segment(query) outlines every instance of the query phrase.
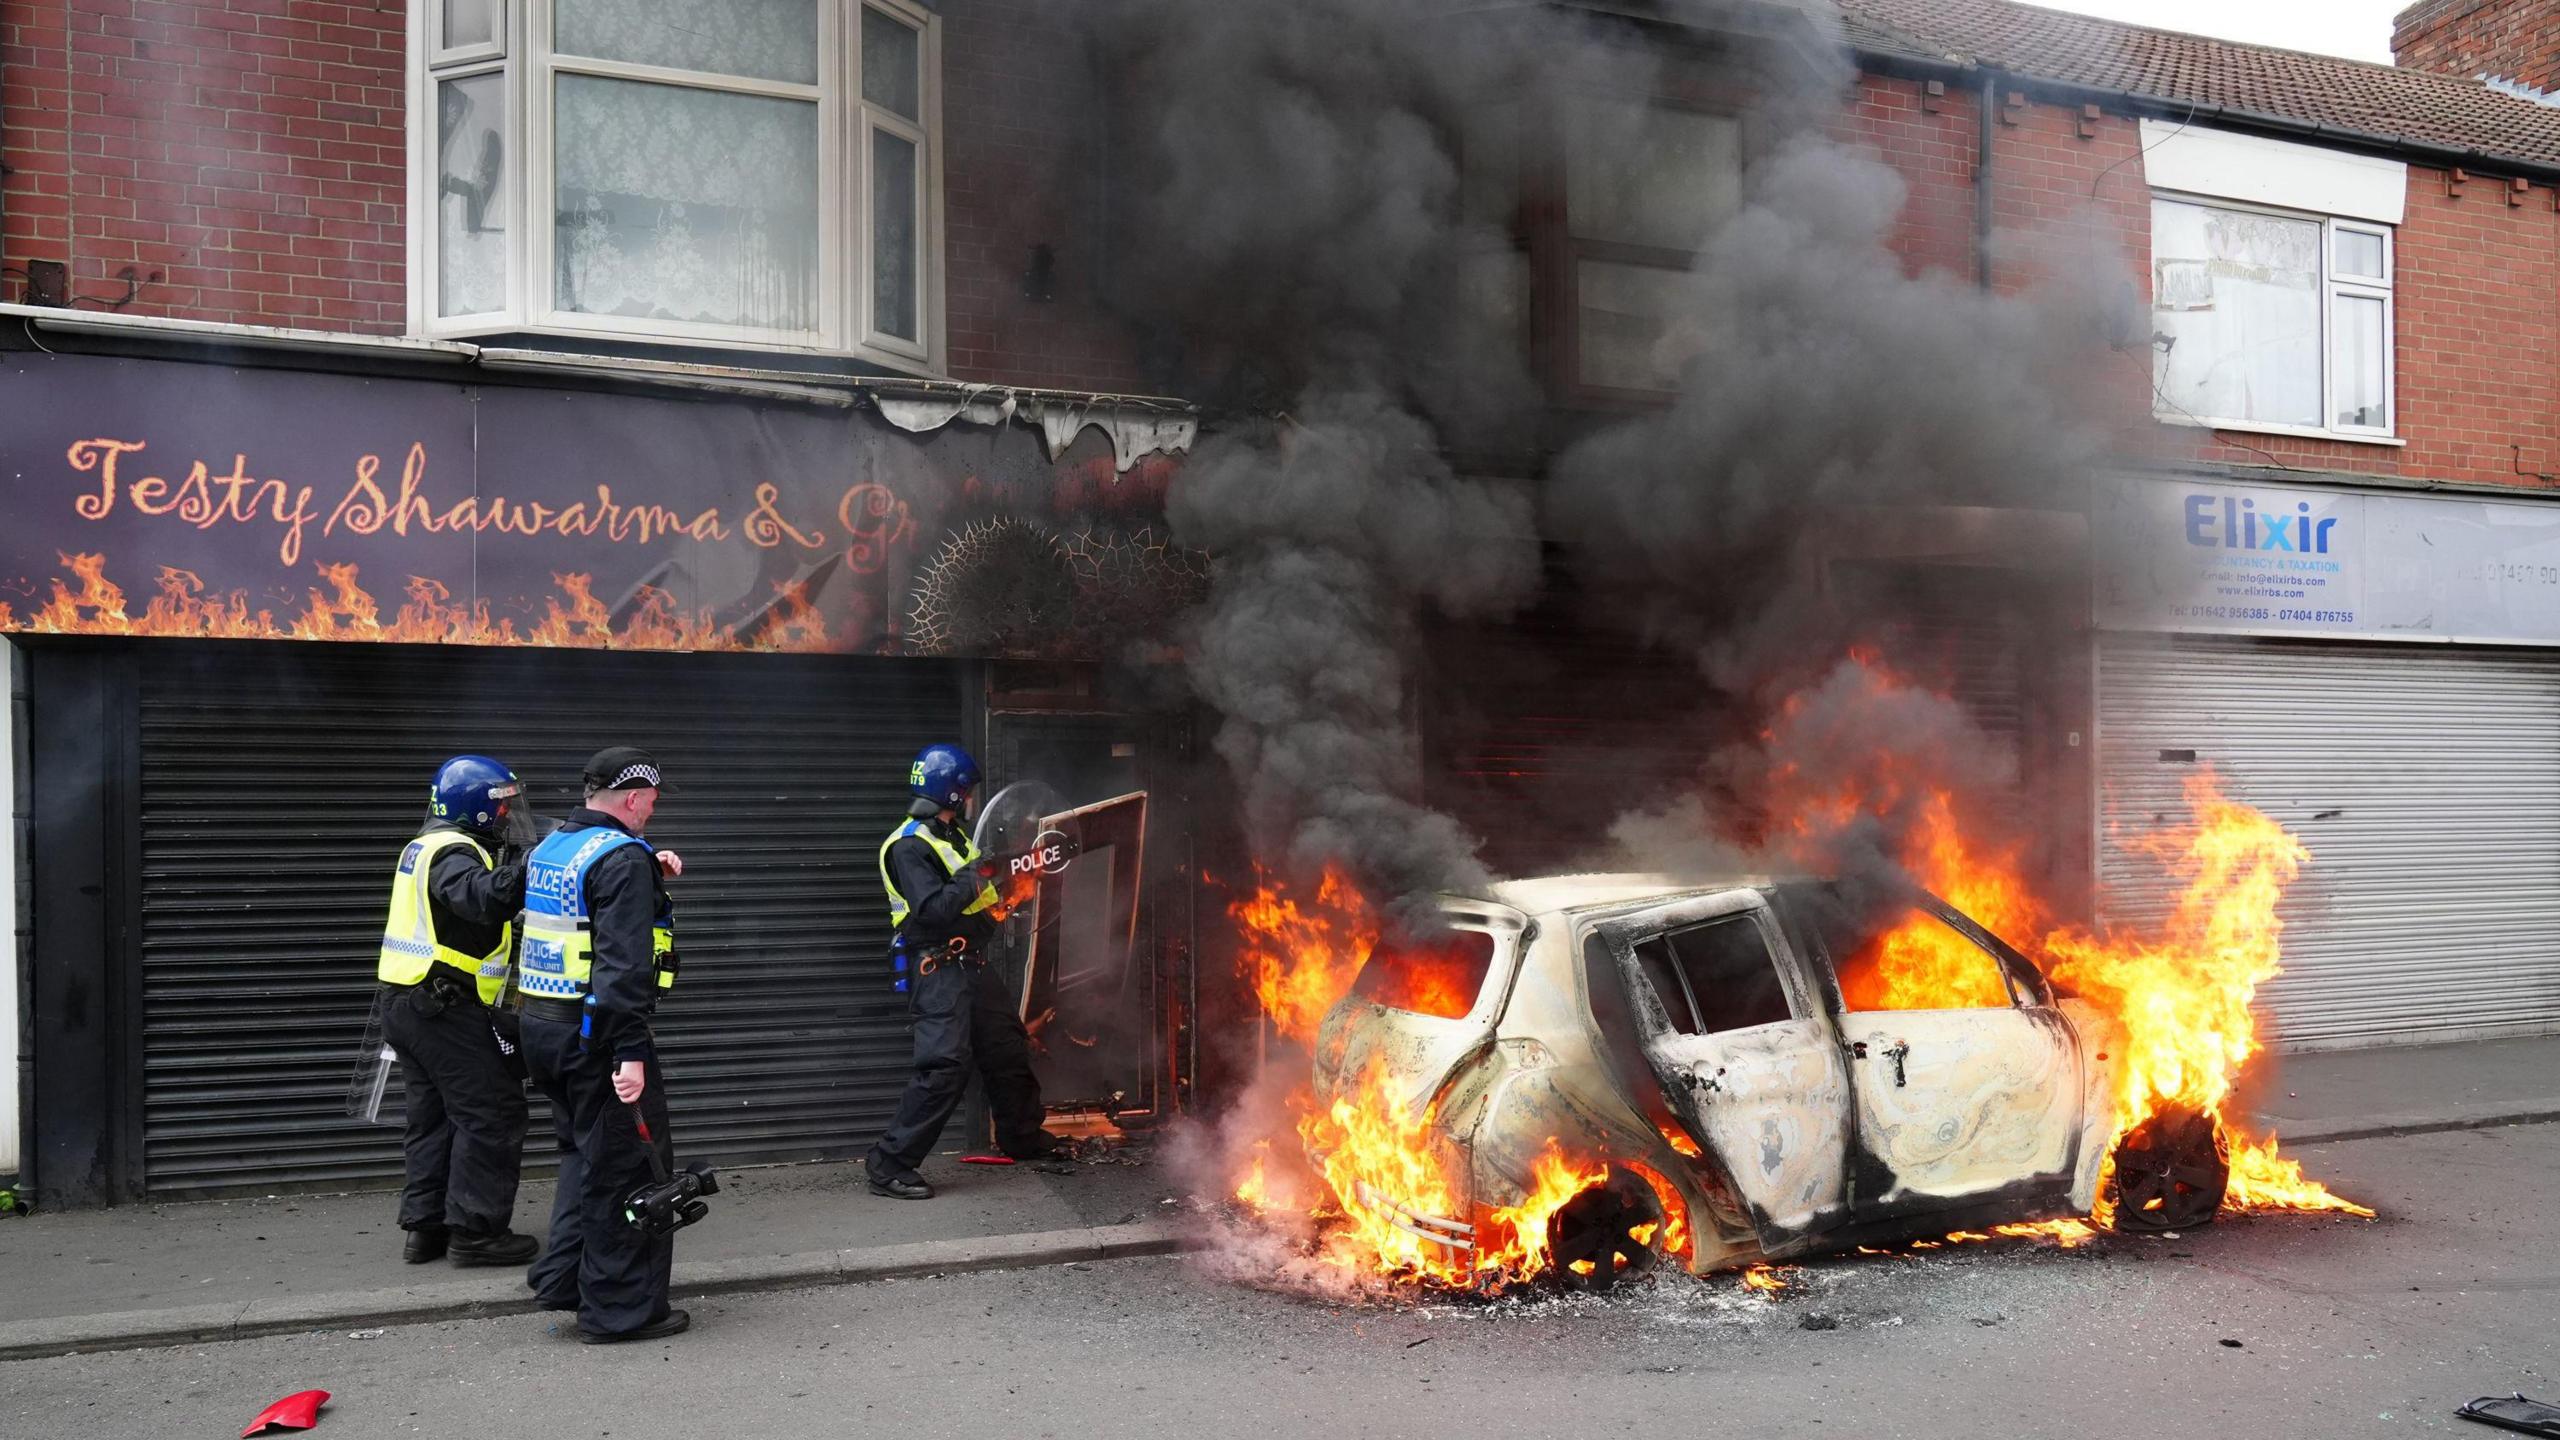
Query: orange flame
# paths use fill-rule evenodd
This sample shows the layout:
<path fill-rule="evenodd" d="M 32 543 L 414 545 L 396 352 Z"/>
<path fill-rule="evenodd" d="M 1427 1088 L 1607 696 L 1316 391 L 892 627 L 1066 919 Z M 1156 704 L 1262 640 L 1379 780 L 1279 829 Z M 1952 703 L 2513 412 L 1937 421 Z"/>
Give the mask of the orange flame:
<path fill-rule="evenodd" d="M 1675 1187 L 1662 1175 L 1651 1168 L 1635 1162 L 1619 1161 L 1613 1165 L 1646 1180 L 1666 1218 L 1659 1227 L 1639 1226 L 1630 1231 L 1631 1236 L 1642 1243 L 1654 1244 L 1659 1235 L 1658 1250 L 1664 1255 L 1686 1259 L 1692 1255 L 1693 1238 L 1688 1227 L 1686 1206 Z M 1698 1155 L 1693 1141 L 1680 1153 Z M 1686 1137 L 1674 1138 L 1675 1149 L 1679 1149 Z"/>
<path fill-rule="evenodd" d="M 1916 880 L 1998 935 L 2037 954 L 2050 977 L 2121 1022 L 2125 1035 L 2107 1149 L 2164 1109 L 2189 1108 L 2213 1116 L 2230 1151 L 2232 1179 L 2224 1207 L 2370 1211 L 2339 1199 L 2275 1154 L 2274 1144 L 2235 1137 L 2223 1108 L 2241 1068 L 2258 1049 L 2252 1010 L 2257 988 L 2280 970 L 2278 901 L 2310 853 L 2265 814 L 2221 796 L 2209 771 L 2190 778 L 2186 792 L 2192 819 L 2135 843 L 2184 885 L 2179 901 L 2156 934 L 2050 927 L 2050 913 L 2023 879 L 2020 849 L 1984 846 L 1966 832 L 1951 793 L 1915 781 L 1880 753 L 1875 776 L 1835 776 L 1794 810 L 1792 839 L 1818 857 L 1831 834 L 1865 814 L 1884 814 L 1916 796 L 1920 802 L 1900 859 Z M 1915 914 L 1840 967 L 1844 1003 L 1852 1010 L 1966 1008 L 2009 1004 L 2002 980 L 1975 949 L 1929 915 Z M 1908 688 L 1868 657 L 1863 681 L 1879 697 Z M 1804 779 L 1781 766 L 1777 800 L 1795 802 L 1786 787 Z M 2096 1221 L 2110 1224 L 2102 1186 Z"/>
<path fill-rule="evenodd" d="M 586 573 L 554 573 L 553 582 L 569 599 L 569 607 L 564 611 L 557 599 L 547 600 L 548 616 L 533 629 L 529 638 L 534 645 L 560 647 L 607 647 L 612 641 L 610 610 L 592 594 L 592 576 Z"/>
<path fill-rule="evenodd" d="M 1374 946 L 1380 932 L 1367 904 L 1344 873 L 1328 866 L 1310 903 L 1302 905 L 1267 872 L 1258 871 L 1255 893 L 1231 903 L 1228 911 L 1240 924 L 1244 947 L 1238 962 L 1274 1029 L 1285 1038 L 1311 1042 L 1323 1017 L 1350 989 L 1362 960 Z"/>
<path fill-rule="evenodd" d="M 372 596 L 357 585 L 358 567 L 353 564 L 322 565 L 319 570 L 333 593 L 325 596 L 319 588 L 309 589 L 310 608 L 290 632 L 293 638 L 311 640 L 373 640 L 381 637 L 377 605 Z"/>
<path fill-rule="evenodd" d="M 1473 1277 L 1470 1237 L 1457 1228 L 1467 1223 L 1457 1188 L 1444 1173 L 1440 1149 L 1432 1134 L 1433 1114 L 1428 1107 L 1418 1110 L 1394 1096 L 1384 1064 L 1373 1064 L 1350 1092 L 1336 1095 L 1328 1106 L 1301 1116 L 1297 1131 L 1331 1194 L 1330 1218 L 1336 1222 L 1325 1236 L 1328 1257 L 1355 1272 L 1465 1286 Z"/>
<path fill-rule="evenodd" d="M 645 585 L 634 587 L 632 615 L 617 629 L 610 608 L 594 596 L 591 575 L 573 572 L 553 576 L 560 593 L 545 600 L 546 618 L 520 636 L 514 620 L 494 617 L 490 601 L 455 602 L 447 585 L 416 575 L 406 581 L 407 598 L 387 623 L 354 563 L 317 565 L 322 584 L 308 587 L 306 609 L 289 622 L 252 603 L 246 591 L 212 594 L 199 574 L 175 566 L 159 568 L 156 593 L 140 617 L 129 614 L 123 589 L 107 577 L 103 555 L 59 555 L 70 580 L 50 579 L 50 601 L 28 613 L 23 627 L 36 633 L 490 645 L 704 651 L 752 649 L 824 652 L 830 647 L 824 617 L 797 582 L 777 586 L 780 600 L 746 640 L 705 611 L 687 610 L 667 590 Z M 0 602 L 0 632 L 21 627 L 13 607 Z"/>
<path fill-rule="evenodd" d="M 447 643 L 520 645 L 512 620 L 492 621 L 488 600 L 479 599 L 466 606 L 452 603 L 449 588 L 430 578 L 412 576 L 407 583 L 408 601 L 399 610 L 382 638 L 399 643 Z"/>
<path fill-rule="evenodd" d="M 1448 1174 L 1449 1154 L 1434 1136 L 1431 1108 L 1417 1109 L 1396 1097 L 1383 1064 L 1372 1064 L 1351 1091 L 1299 1119 L 1299 1135 L 1330 1193 L 1315 1217 L 1331 1222 L 1324 1238 L 1326 1258 L 1350 1273 L 1494 1292 L 1550 1271 L 1549 1221 L 1575 1197 L 1610 1180 L 1608 1165 L 1570 1160 L 1552 1138 L 1534 1164 L 1529 1191 L 1513 1204 L 1489 1208 L 1471 1225 L 1466 1185 Z M 1676 1196 L 1658 1176 L 1645 1175 L 1665 1198 L 1667 1253 L 1685 1253 L 1687 1227 Z M 1270 1183 L 1259 1155 L 1236 1192 L 1239 1199 L 1259 1210 L 1271 1208 Z"/>
<path fill-rule="evenodd" d="M 806 585 L 801 581 L 778 583 L 776 603 L 756 632 L 752 649 L 805 653 L 825 653 L 828 648 L 828 637 L 823 617 L 808 597 Z"/>
<path fill-rule="evenodd" d="M 148 633 L 203 636 L 209 638 L 264 638 L 277 632 L 271 611 L 261 609 L 252 614 L 246 593 L 238 590 L 218 599 L 206 598 L 204 582 L 192 571 L 163 566 L 159 578 L 160 593 L 149 603 L 141 624 Z"/>
<path fill-rule="evenodd" d="M 126 614 L 123 591 L 104 576 L 105 556 L 96 554 L 57 554 L 61 565 L 72 572 L 81 587 L 76 596 L 58 579 L 51 581 L 52 602 L 32 613 L 29 626 L 38 633 L 80 634 L 127 633 L 132 623 Z"/>
<path fill-rule="evenodd" d="M 2275 912 L 2286 887 L 2311 854 L 2264 813 L 2221 797 L 2212 773 L 2191 775 L 2185 788 L 2193 824 L 2140 840 L 2136 847 L 2163 863 L 2185 886 L 2156 936 L 2062 930 L 2045 937 L 2044 948 L 2054 978 L 2118 1017 L 2126 1031 L 2113 1106 L 2118 1137 L 2165 1109 L 2194 1109 L 2217 1117 L 2230 1150 L 2231 1178 L 2224 1208 L 2327 1210 L 2372 1214 L 2302 1177 L 2298 1164 L 2277 1158 L 2274 1140 L 2252 1141 L 2235 1135 L 2223 1109 L 2240 1070 L 2259 1049 L 2252 1006 L 2257 987 L 2280 972 L 2282 922 Z"/>
<path fill-rule="evenodd" d="M 1489 1278 L 1526 1279 L 1545 1272 L 1552 1264 L 1549 1242 L 1549 1221 L 1577 1194 L 1607 1182 L 1610 1174 L 1605 1166 L 1581 1167 L 1567 1161 L 1552 1136 L 1533 1168 L 1531 1191 L 1516 1205 L 1492 1209 L 1489 1219 L 1497 1234 L 1508 1237 L 1492 1249 L 1480 1245 L 1475 1265 L 1477 1284 L 1485 1284 Z"/>
<path fill-rule="evenodd" d="M 1968 940 L 1929 917 L 1921 914 L 1879 938 L 1867 953 L 1854 957 L 1839 970 L 1845 1006 L 1852 1011 L 1998 1007 L 2012 1003 L 2003 980 Z M 2045 913 L 2016 874 L 2015 853 L 1979 858 L 1968 844 L 1956 820 L 1950 795 L 1932 790 L 1923 805 L 1916 841 L 1926 863 L 1916 868 L 1933 892 L 1998 935 L 2034 934 Z"/>
<path fill-rule="evenodd" d="M 1766 1264 L 1753 1264 L 1740 1275 L 1740 1282 L 1746 1290 L 1772 1299 L 1789 1289 L 1794 1282 L 1793 1278 L 1798 1272 L 1791 1267 L 1776 1267 Z"/>

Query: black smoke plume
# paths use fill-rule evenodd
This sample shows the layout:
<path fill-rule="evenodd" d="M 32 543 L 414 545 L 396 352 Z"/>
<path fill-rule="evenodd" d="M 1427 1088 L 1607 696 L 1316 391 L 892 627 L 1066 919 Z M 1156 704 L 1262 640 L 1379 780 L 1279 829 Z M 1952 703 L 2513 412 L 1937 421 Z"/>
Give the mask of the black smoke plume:
<path fill-rule="evenodd" d="M 1136 245 L 1125 263 L 1130 314 L 1169 318 L 1162 335 L 1182 349 L 1194 393 L 1229 412 L 1261 416 L 1204 441 L 1171 502 L 1176 538 L 1216 555 L 1209 596 L 1189 630 L 1186 665 L 1196 693 L 1223 717 L 1216 747 L 1235 775 L 1255 853 L 1306 876 L 1328 861 L 1346 863 L 1363 887 L 1406 919 L 1424 919 L 1428 894 L 1488 879 L 1466 826 L 1421 804 L 1424 759 L 1410 711 L 1413 651 L 1426 615 L 1497 623 L 1536 591 L 1542 554 L 1528 485 L 1464 474 L 1446 457 L 1528 444 L 1541 406 L 1515 314 L 1486 301 L 1488 278 L 1511 261 L 1508 218 L 1472 211 L 1460 126 L 1485 95 L 1518 104 L 1584 87 L 1639 83 L 1643 63 L 1590 41 L 1585 23 L 1536 12 L 1453 17 L 1415 0 L 1163 0 L 1124 7 L 1115 34 L 1129 56 L 1122 88 L 1135 96 Z"/>
<path fill-rule="evenodd" d="M 1426 624 L 1438 616 L 1498 625 L 1537 596 L 1547 551 L 1569 554 L 1597 607 L 1698 673 L 1696 733 L 1720 757 L 1682 783 L 1704 799 L 1701 834 L 1732 844 L 1766 819 L 1738 813 L 1751 746 L 1784 696 L 1814 684 L 1877 617 L 1828 582 L 1821 542 L 1845 512 L 1928 504 L 2067 509 L 2106 437 L 2088 421 L 2073 381 L 2122 333 L 2129 283 L 2001 298 L 1958 276 L 1910 273 L 1888 244 L 1906 192 L 1891 169 L 1825 137 L 1846 99 L 1847 59 L 1775 82 L 1762 70 L 1742 201 L 1705 235 L 1656 356 L 1679 375 L 1667 405 L 1628 418 L 1559 427 L 1525 341 L 1516 194 L 1484 193 L 1525 116 L 1586 115 L 1583 154 L 1642 155 L 1657 137 L 1587 100 L 1656 92 L 1663 32 L 1566 6 L 1479 8 L 1416 0 L 1147 0 L 1117 10 L 1135 245 L 1122 266 L 1124 307 L 1179 356 L 1187 394 L 1264 420 L 1213 435 L 1174 491 L 1177 536 L 1219 557 L 1185 652 L 1192 688 L 1223 717 L 1217 747 L 1242 789 L 1251 843 L 1302 871 L 1333 859 L 1410 918 L 1430 892 L 1486 879 L 1475 834 L 1424 805 L 1413 699 Z M 2087 272 L 2124 274 L 2119 258 L 2094 254 Z"/>

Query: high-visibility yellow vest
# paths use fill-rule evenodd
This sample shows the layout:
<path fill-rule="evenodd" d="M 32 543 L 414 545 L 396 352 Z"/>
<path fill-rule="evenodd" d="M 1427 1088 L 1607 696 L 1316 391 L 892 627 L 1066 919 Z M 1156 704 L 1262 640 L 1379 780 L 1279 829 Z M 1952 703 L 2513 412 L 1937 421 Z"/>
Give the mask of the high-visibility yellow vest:
<path fill-rule="evenodd" d="M 577 831 L 554 831 L 528 856 L 524 940 L 517 986 L 525 996 L 581 1001 L 590 993 L 593 958 L 592 920 L 586 908 L 585 880 L 594 865 L 605 855 L 628 844 L 655 853 L 645 842 L 623 831 L 601 826 Z M 662 894 L 652 930 L 652 957 L 658 990 L 672 989 L 677 969 L 671 901 Z"/>
<path fill-rule="evenodd" d="M 458 830 L 442 830 L 420 835 L 404 849 L 395 874 L 377 970 L 379 980 L 396 985 L 414 985 L 426 979 L 435 965 L 444 964 L 473 979 L 482 1002 L 494 1003 L 503 991 L 513 927 L 501 924 L 495 948 L 487 954 L 475 956 L 446 946 L 437 935 L 432 912 L 429 878 L 436 857 L 455 844 L 469 846 L 484 868 L 494 868 L 494 859 L 478 839 Z"/>
<path fill-rule="evenodd" d="M 898 889 L 887 865 L 888 851 L 899 841 L 912 835 L 924 840 L 951 875 L 957 876 L 978 862 L 979 854 L 972 839 L 964 835 L 961 844 L 956 846 L 944 840 L 921 819 L 909 819 L 894 830 L 879 849 L 879 864 L 883 887 L 889 902 L 893 927 L 902 927 L 913 909 L 909 901 Z M 993 884 L 982 881 L 979 894 L 963 913 L 976 914 L 997 904 L 1000 897 Z"/>

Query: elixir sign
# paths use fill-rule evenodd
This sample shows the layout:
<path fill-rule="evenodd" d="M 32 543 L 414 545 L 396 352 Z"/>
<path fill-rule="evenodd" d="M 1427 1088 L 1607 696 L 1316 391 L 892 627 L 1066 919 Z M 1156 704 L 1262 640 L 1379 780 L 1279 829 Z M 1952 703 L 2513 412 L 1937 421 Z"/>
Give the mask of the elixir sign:
<path fill-rule="evenodd" d="M 2100 537 L 2097 612 L 2107 628 L 2505 643 L 2560 643 L 2560 503 L 2350 492 L 2287 486 L 2243 486 L 2129 477 L 2100 489 L 2092 529 Z"/>
<path fill-rule="evenodd" d="M 2364 497 L 2332 493 L 2134 480 L 2101 491 L 2092 531 L 2101 538 L 2098 608 L 2103 623 L 2118 628 L 2329 634 L 2358 634 L 2366 622 L 2360 550 Z"/>

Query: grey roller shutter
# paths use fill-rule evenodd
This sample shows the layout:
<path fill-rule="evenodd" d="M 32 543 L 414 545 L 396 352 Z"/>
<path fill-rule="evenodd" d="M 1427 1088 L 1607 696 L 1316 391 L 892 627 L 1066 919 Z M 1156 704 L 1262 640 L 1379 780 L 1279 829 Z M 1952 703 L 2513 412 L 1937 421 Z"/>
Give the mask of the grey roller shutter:
<path fill-rule="evenodd" d="M 581 761 L 604 743 L 636 743 L 657 751 L 673 783 L 650 838 L 685 855 L 688 873 L 674 885 L 684 969 L 659 1025 L 680 1147 L 728 1161 L 854 1154 L 887 1120 L 910 1056 L 903 1002 L 890 988 L 875 846 L 904 810 L 904 766 L 919 746 L 954 735 L 961 713 L 958 674 L 946 663 L 904 659 L 612 654 L 370 646 L 219 645 L 142 641 L 139 864 L 145 1191 L 160 1196 L 386 1181 L 400 1173 L 395 1132 L 346 1120 L 340 1102 L 368 1005 L 391 865 L 421 816 L 432 768 L 453 752 L 487 751 L 515 767 L 545 814 L 564 813 Z M 537 1102 L 533 1152 L 548 1151 L 548 1127 Z"/>
<path fill-rule="evenodd" d="M 2530 651 L 2184 637 L 2107 637 L 2102 650 L 2100 710 L 2105 822 L 2099 870 L 2114 917 L 2156 917 L 2170 897 L 2158 871 L 2125 845 L 2162 817 L 2183 814 L 2179 786 L 2198 763 L 2216 766 L 2231 796 L 2263 809 L 2299 837 L 2314 856 L 2283 904 L 2285 972 L 2263 991 L 2271 1037 L 2291 1045 L 2349 1045 L 2450 1037 L 2457 1032 L 2541 1032 L 2560 1029 L 2560 657 Z"/>

